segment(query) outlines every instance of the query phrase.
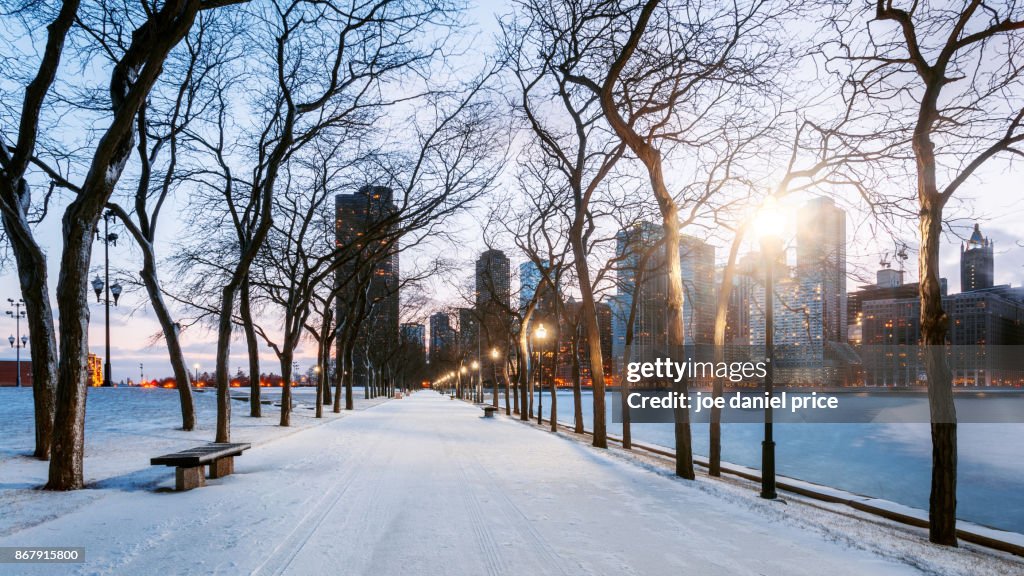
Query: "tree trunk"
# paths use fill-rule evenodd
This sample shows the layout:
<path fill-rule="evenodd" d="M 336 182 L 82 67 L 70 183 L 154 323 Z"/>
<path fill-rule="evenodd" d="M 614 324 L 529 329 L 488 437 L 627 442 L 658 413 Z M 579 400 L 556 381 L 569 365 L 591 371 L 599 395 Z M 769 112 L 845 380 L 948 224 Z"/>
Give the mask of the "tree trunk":
<path fill-rule="evenodd" d="M 934 182 L 935 166 L 934 161 L 923 167 L 925 189 L 921 191 L 921 209 L 919 217 L 920 246 L 919 261 L 921 311 L 920 316 L 921 340 L 925 348 L 925 359 L 931 420 L 932 452 L 931 490 L 929 504 L 929 537 L 932 542 L 956 547 L 957 430 L 951 371 L 946 360 L 945 343 L 949 319 L 943 308 L 939 278 L 939 252 L 942 220 L 943 202 L 928 181 Z"/>
<path fill-rule="evenodd" d="M 574 329 L 571 343 L 573 391 L 574 403 L 574 432 L 577 434 L 584 434 L 584 428 L 582 406 L 582 393 L 581 370 L 579 352 L 579 324 L 573 326 Z M 591 369 L 593 372 L 593 365 Z"/>
<path fill-rule="evenodd" d="M 714 360 L 717 365 L 725 360 L 725 335 L 727 324 L 728 306 L 733 286 L 733 279 L 735 272 L 737 253 L 745 232 L 745 225 L 737 231 L 730 248 L 729 257 L 723 272 L 722 284 L 719 290 L 714 327 Z M 710 415 L 709 436 L 709 475 L 715 477 L 721 477 L 721 415 L 722 409 L 713 404 Z M 712 396 L 716 399 L 723 396 L 724 378 L 716 377 L 713 382 Z"/>
<path fill-rule="evenodd" d="M 3 211 L 3 224 L 16 260 L 22 298 L 25 302 L 25 310 L 28 329 L 32 368 L 35 432 L 34 457 L 47 461 L 50 456 L 54 422 L 57 373 L 57 348 L 47 278 L 46 257 L 32 236 L 31 229 L 19 205 L 17 218 L 9 217 L 7 212 Z"/>
<path fill-rule="evenodd" d="M 651 15 L 658 4 L 657 0 L 646 2 L 643 6 L 632 33 L 613 63 L 600 91 L 600 101 L 604 115 L 618 136 L 642 162 L 647 170 L 650 182 L 662 216 L 664 232 L 663 240 L 668 285 L 667 290 L 668 342 L 671 354 L 680 358 L 684 356 L 683 293 L 679 255 L 679 228 L 678 208 L 665 183 L 660 152 L 641 136 L 620 115 L 615 102 L 615 85 L 641 40 Z M 689 414 L 688 410 L 677 410 L 675 414 L 676 474 L 683 478 L 694 479 L 694 474 Z M 684 395 L 688 394 L 686 378 L 682 378 L 675 386 L 675 392 Z"/>
<path fill-rule="evenodd" d="M 292 352 L 286 342 L 283 352 L 280 357 L 280 362 L 282 377 L 282 388 L 281 405 L 279 425 L 283 427 L 290 427 L 290 421 L 292 398 L 291 382 L 292 380 Z"/>
<path fill-rule="evenodd" d="M 519 411 L 521 420 L 528 421 L 532 414 L 532 396 L 530 392 L 530 373 L 531 369 L 529 341 L 529 324 L 532 317 L 533 308 L 529 306 L 523 317 L 521 328 L 519 332 L 517 362 L 517 385 L 519 389 Z"/>
<path fill-rule="evenodd" d="M 218 325 L 218 337 L 217 341 L 215 375 L 217 390 L 217 418 L 215 442 L 222 443 L 230 442 L 230 428 L 231 410 L 229 394 L 229 384 L 228 363 L 230 351 L 230 341 L 232 330 L 232 322 L 231 318 L 235 288 L 234 283 L 230 283 L 223 288 Z"/>
<path fill-rule="evenodd" d="M 59 352 L 57 400 L 52 450 L 47 488 L 53 490 L 74 490 L 84 487 L 83 461 L 84 452 L 85 413 L 88 375 L 88 330 L 90 314 L 88 306 L 88 278 L 93 237 L 100 210 L 82 206 L 87 202 L 86 196 L 80 196 L 68 209 L 63 219 L 64 240 L 60 276 L 57 289 L 57 301 L 61 333 Z M 95 198 L 89 204 L 95 205 Z"/>
<path fill-rule="evenodd" d="M 353 359 L 354 351 L 354 336 L 352 336 L 347 343 L 344 351 L 345 369 L 344 379 L 345 393 L 345 410 L 349 411 L 354 409 L 353 385 L 354 371 L 354 363 Z"/>
<path fill-rule="evenodd" d="M 667 202 L 663 203 L 663 223 L 665 230 L 665 251 L 668 280 L 667 316 L 668 340 L 671 357 L 684 358 L 683 294 L 679 256 L 679 221 L 674 203 L 669 196 Z M 689 409 L 676 409 L 674 430 L 676 450 L 676 475 L 688 479 L 695 479 L 695 474 L 692 458 L 692 444 Z M 687 377 L 678 379 L 674 386 L 675 392 L 683 397 L 688 395 Z"/>
<path fill-rule="evenodd" d="M 593 399 L 593 446 L 607 449 L 606 411 L 605 400 L 605 376 L 603 370 L 603 357 L 596 308 L 586 255 L 582 239 L 582 222 L 581 215 L 577 215 L 577 221 L 570 230 L 570 238 L 581 295 L 580 318 L 582 322 L 587 343 L 591 368 Z M 678 260 L 675 268 L 679 271 Z"/>
<path fill-rule="evenodd" d="M 506 336 L 506 344 L 505 348 L 506 356 L 502 359 L 501 370 L 502 379 L 504 382 L 504 400 L 506 413 L 507 417 L 512 415 L 512 407 L 510 401 L 510 393 L 511 381 L 509 376 L 507 356 L 508 348 L 507 334 Z"/>
<path fill-rule="evenodd" d="M 327 382 L 323 389 L 321 397 L 321 403 L 326 406 L 329 405 L 333 405 L 333 397 L 330 383 L 328 373 L 328 361 L 326 357 L 325 358 L 322 368 L 323 379 L 327 380 Z M 336 373 L 337 371 L 337 362 L 336 364 Z"/>
<path fill-rule="evenodd" d="M 250 417 L 262 417 L 261 401 L 259 344 L 252 317 L 251 302 L 251 294 L 248 273 L 240 285 L 239 313 L 246 341 L 250 379 Z"/>
<path fill-rule="evenodd" d="M 508 383 L 509 385 L 514 387 L 512 396 L 513 400 L 513 414 L 521 414 L 520 403 L 521 392 L 520 377 L 522 365 L 521 356 L 523 355 L 517 351 L 515 382 L 513 383 L 510 376 Z M 508 374 L 508 362 L 506 362 L 506 374 Z"/>
<path fill-rule="evenodd" d="M 552 340 L 552 356 L 551 361 L 553 378 L 552 376 L 549 383 L 551 392 L 551 406 L 549 414 L 549 418 L 550 428 L 552 432 L 557 432 L 557 420 L 558 416 L 557 405 L 557 394 L 556 396 L 557 384 L 556 380 L 559 350 L 559 344 L 561 340 L 561 330 L 557 323 Z"/>
<path fill-rule="evenodd" d="M 345 376 L 348 369 L 345 358 L 345 351 L 347 344 L 346 330 L 342 330 L 338 335 L 336 341 L 337 348 L 336 353 L 336 363 L 335 388 L 332 409 L 334 413 L 340 413 L 341 409 L 341 404 L 342 392 L 345 386 Z"/>
<path fill-rule="evenodd" d="M 179 396 L 183 430 L 189 431 L 194 430 L 196 422 L 194 404 L 189 373 L 180 343 L 177 325 L 174 321 L 163 297 L 160 286 L 156 268 L 155 255 L 150 242 L 142 241 L 137 243 L 143 251 L 143 269 L 139 272 L 148 293 L 150 302 L 161 326 L 167 346 L 167 350 Z"/>

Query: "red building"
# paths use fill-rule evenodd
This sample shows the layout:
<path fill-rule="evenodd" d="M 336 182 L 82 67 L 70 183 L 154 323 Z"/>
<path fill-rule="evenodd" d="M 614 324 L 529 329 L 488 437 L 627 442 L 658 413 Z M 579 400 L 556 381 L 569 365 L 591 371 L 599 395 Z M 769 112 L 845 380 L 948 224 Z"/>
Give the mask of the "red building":
<path fill-rule="evenodd" d="M 17 360 L 0 360 L 0 387 L 12 387 L 16 385 L 17 377 Z M 32 386 L 31 362 L 23 358 L 21 362 L 21 383 L 23 387 L 28 387 Z"/>

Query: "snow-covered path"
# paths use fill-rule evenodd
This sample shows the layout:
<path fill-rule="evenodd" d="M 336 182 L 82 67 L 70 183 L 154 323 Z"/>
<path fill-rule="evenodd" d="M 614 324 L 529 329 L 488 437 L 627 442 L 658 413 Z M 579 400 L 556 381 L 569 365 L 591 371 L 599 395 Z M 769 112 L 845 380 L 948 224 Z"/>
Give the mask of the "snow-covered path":
<path fill-rule="evenodd" d="M 0 545 L 62 545 L 86 547 L 87 563 L 43 566 L 0 565 L 0 573 L 159 574 L 472 574 L 910 574 L 914 569 L 825 539 L 822 535 L 768 517 L 735 500 L 724 500 L 688 484 L 506 418 L 482 419 L 480 409 L 427 391 L 254 447 L 236 462 L 236 474 L 184 494 L 122 487 L 51 520 L 0 538 Z"/>

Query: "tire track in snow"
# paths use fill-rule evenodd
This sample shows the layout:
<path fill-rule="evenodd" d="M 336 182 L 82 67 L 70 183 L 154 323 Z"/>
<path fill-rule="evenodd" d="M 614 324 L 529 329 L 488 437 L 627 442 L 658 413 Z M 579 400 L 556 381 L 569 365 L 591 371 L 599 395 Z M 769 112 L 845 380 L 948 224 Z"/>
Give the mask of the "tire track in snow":
<path fill-rule="evenodd" d="M 311 506 L 308 511 L 287 536 L 281 541 L 261 564 L 252 571 L 252 575 L 279 575 L 285 572 L 325 520 L 334 510 L 356 478 L 359 468 L 351 465 L 346 467 L 342 478 L 332 484 L 331 488 Z M 350 455 L 349 462 L 356 463 L 363 461 L 370 448 L 370 443 L 362 443 L 356 453 Z"/>
<path fill-rule="evenodd" d="M 555 573 L 571 576 L 579 574 L 579 566 L 569 568 L 563 565 L 561 556 L 551 548 L 543 537 L 534 527 L 535 520 L 526 515 L 509 497 L 505 490 L 500 488 L 499 480 L 473 455 L 469 455 L 466 464 L 461 467 L 468 486 L 477 487 L 498 487 L 498 489 L 491 490 L 487 493 L 495 498 L 495 508 L 505 519 L 507 524 L 517 532 L 545 573 Z"/>
<path fill-rule="evenodd" d="M 468 494 L 464 501 L 477 546 L 481 553 L 486 573 L 493 576 L 509 573 L 505 568 L 497 543 L 485 517 L 484 511 L 477 493 L 479 486 L 467 471 L 465 458 L 457 458 L 462 485 L 467 487 L 466 493 Z"/>

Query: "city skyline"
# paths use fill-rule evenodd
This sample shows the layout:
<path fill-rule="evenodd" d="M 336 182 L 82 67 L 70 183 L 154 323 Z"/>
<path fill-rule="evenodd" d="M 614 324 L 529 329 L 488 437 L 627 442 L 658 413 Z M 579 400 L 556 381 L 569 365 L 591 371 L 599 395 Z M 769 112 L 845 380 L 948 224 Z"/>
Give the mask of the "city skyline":
<path fill-rule="evenodd" d="M 975 220 L 982 222 L 988 236 L 995 241 L 995 253 L 1002 264 L 996 266 L 995 284 L 1024 284 L 1024 252 L 1019 249 L 1023 239 L 1016 224 L 1024 215 L 1024 207 L 1012 194 L 986 193 L 990 191 L 1009 191 L 1019 187 L 1014 173 L 1007 162 L 996 160 L 987 164 L 964 184 L 964 195 L 947 206 L 947 215 L 951 225 L 957 228 L 958 236 L 945 235 L 942 242 L 942 274 L 949 279 L 951 291 L 959 291 L 959 252 L 961 244 L 970 237 Z M 160 327 L 136 278 L 141 265 L 139 251 L 130 241 L 112 249 L 112 273 L 127 287 L 121 306 L 111 315 L 112 359 L 115 380 L 137 376 L 139 363 L 144 365 L 147 376 L 170 375 L 171 369 L 159 335 Z M 906 243 L 910 254 L 905 270 L 908 275 L 916 276 L 916 226 L 912 224 L 893 226 L 901 234 L 896 238 L 878 235 L 876 227 L 865 218 L 860 218 L 848 232 L 848 281 L 855 285 L 872 281 L 879 259 L 894 254 L 894 244 Z M 427 258 L 434 251 L 471 252 L 461 264 L 470 265 L 484 248 L 479 231 L 480 215 L 457 218 L 453 226 L 459 233 L 453 245 L 410 251 L 406 257 L 411 261 Z M 214 368 L 215 327 L 192 323 L 188 317 L 182 336 L 182 348 L 190 368 L 198 362 L 202 370 Z M 464 28 L 484 38 L 501 33 L 497 18 L 505 12 L 502 6 L 479 2 L 467 10 Z M 57 253 L 61 245 L 61 224 L 59 218 L 48 218 L 35 227 L 40 244 L 49 252 Z M 172 246 L 194 233 L 190 222 L 168 220 L 156 235 L 157 242 Z M 430 283 L 428 291 L 436 298 L 438 306 L 457 303 L 459 295 L 449 283 L 438 280 Z M 18 284 L 12 260 L 8 259 L 5 266 L 0 267 L 0 286 L 8 287 L 7 294 L 0 297 L 16 297 Z M 102 353 L 102 311 L 94 307 L 88 335 L 94 351 Z M 237 335 L 232 341 L 232 369 L 246 366 L 244 339 Z M 302 367 L 312 366 L 316 357 L 315 346 L 302 342 L 295 354 Z M 170 197 L 164 211 L 170 214 L 188 212 L 188 199 L 180 197 Z M 56 213 L 65 209 L 71 198 L 57 194 L 51 201 L 51 211 Z M 273 351 L 260 343 L 261 362 L 270 368 L 276 361 Z M 60 271 L 59 258 L 48 258 L 47 265 L 50 278 L 57 279 Z M 13 348 L 0 345 L 0 359 L 14 359 Z M 708 241 L 722 252 L 728 241 L 711 236 Z M 844 209 L 856 204 L 858 198 L 836 193 L 844 198 Z M 667 179 L 685 182 L 688 175 L 670 172 Z M 511 187 L 515 178 L 511 174 L 503 176 L 503 186 Z M 0 323 L 0 329 L 13 334 L 13 322 Z M 475 64 L 483 55 L 468 57 L 468 64 Z M 705 221 L 698 229 L 703 232 L 714 224 Z M 94 256 L 94 268 L 98 270 L 98 259 Z"/>
<path fill-rule="evenodd" d="M 161 348 L 160 342 L 140 348 L 131 349 L 118 344 L 118 335 L 124 335 L 124 329 L 139 323 L 135 315 L 127 317 L 121 315 L 121 309 L 115 307 L 111 318 L 113 345 L 113 362 L 116 382 L 127 381 L 137 382 L 140 374 L 139 363 L 143 364 L 143 371 L 147 379 L 164 378 L 171 375 L 169 366 L 166 362 L 166 355 Z M 989 225 L 985 224 L 984 247 L 995 260 L 993 283 L 1002 284 L 995 279 L 1013 277 L 1014 270 L 1005 264 L 1012 264 L 1014 254 L 1020 252 L 1014 242 L 1003 242 L 1011 246 L 1003 251 L 995 250 Z M 962 252 L 970 245 L 971 235 L 965 240 L 957 238 L 943 246 L 944 259 L 947 263 L 942 274 L 945 279 L 961 280 L 960 265 Z M 205 342 L 191 343 L 185 342 L 184 349 L 187 355 L 196 351 L 204 353 L 199 362 L 188 362 L 190 369 L 197 363 L 200 365 L 200 373 L 207 372 L 212 367 Z M 301 345 L 297 358 L 304 372 L 312 367 L 315 356 L 315 350 Z M 272 352 L 268 349 L 261 349 L 262 363 L 265 367 L 264 374 L 270 374 L 276 371 Z M 509 295 L 515 295 L 517 300 L 521 297 L 521 274 L 510 275 Z M 797 235 L 793 234 L 794 243 L 789 246 L 787 253 L 791 261 L 799 260 Z M 910 267 L 906 261 L 897 259 L 893 250 L 888 259 L 908 268 L 902 271 L 903 276 L 910 273 Z M 101 329 L 102 322 L 92 322 L 92 333 L 101 340 L 93 340 L 102 344 L 102 334 L 96 331 Z M 528 261 L 509 265 L 521 273 L 524 266 L 528 269 L 534 266 Z M 5 349 L 5 353 L 0 355 L 1 360 L 13 360 L 13 349 Z M 970 230 L 972 236 L 976 236 L 979 223 L 972 223 L 964 228 Z M 741 253 L 740 260 L 757 252 L 755 245 L 747 251 Z M 1024 274 L 1020 274 L 1018 282 L 1009 281 L 1013 285 L 1024 284 Z M 232 346 L 238 349 L 239 355 L 244 349 L 244 343 L 240 342 Z M 855 285 L 866 284 L 862 282 L 853 282 L 852 274 L 847 274 L 846 279 Z M 614 308 L 616 296 L 610 295 L 607 300 Z M 245 362 L 240 359 L 236 364 L 244 372 Z M 716 260 L 715 273 L 719 274 L 721 270 L 720 262 Z M 615 347 L 615 356 L 620 357 L 621 347 Z M 96 348 L 95 352 L 102 359 L 102 349 Z M 476 261 L 480 255 L 472 257 L 471 261 Z M 794 212 L 799 208 L 795 206 L 791 208 Z M 855 289 L 846 291 L 853 294 Z M 716 279 L 715 294 L 718 288 Z M 12 324 L 10 332 L 14 332 Z M 913 264 L 912 256 L 909 263 Z"/>

